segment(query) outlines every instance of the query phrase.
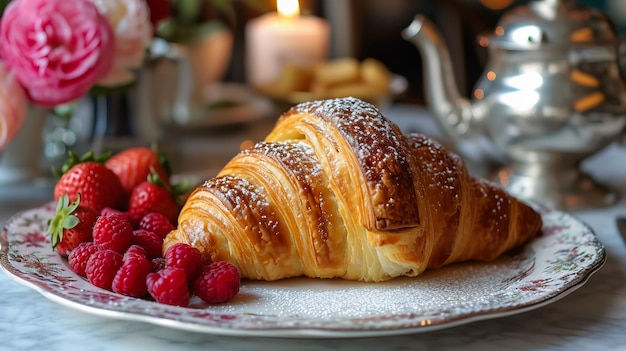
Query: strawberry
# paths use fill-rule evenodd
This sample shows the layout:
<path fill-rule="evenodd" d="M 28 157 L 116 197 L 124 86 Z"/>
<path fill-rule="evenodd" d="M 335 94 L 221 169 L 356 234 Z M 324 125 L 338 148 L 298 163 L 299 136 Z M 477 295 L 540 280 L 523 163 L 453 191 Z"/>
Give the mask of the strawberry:
<path fill-rule="evenodd" d="M 169 167 L 165 154 L 161 153 L 149 147 L 132 147 L 124 150 L 114 155 L 106 161 L 105 165 L 115 173 L 119 178 L 127 193 L 131 192 L 133 188 L 147 180 L 147 178 L 152 172 L 156 172 L 164 183 L 169 187 Z"/>
<path fill-rule="evenodd" d="M 77 194 L 77 198 L 74 202 L 70 203 L 69 196 L 66 194 L 59 198 L 55 215 L 50 221 L 48 229 L 51 239 L 52 248 L 63 256 L 66 256 L 81 243 L 92 241 L 92 229 L 94 224 L 98 217 L 98 213 L 91 208 L 80 205 L 81 201 L 80 194 Z"/>
<path fill-rule="evenodd" d="M 75 201 L 80 193 L 82 198 L 81 205 L 86 207 L 90 207 L 99 212 L 106 207 L 119 208 L 125 200 L 125 194 L 124 189 L 117 175 L 103 164 L 108 155 L 105 155 L 97 158 L 91 152 L 79 159 L 74 153 L 70 152 L 70 157 L 67 163 L 63 167 L 60 174 L 56 169 L 55 174 L 59 175 L 59 179 L 55 185 L 54 190 L 54 198 L 57 202 L 64 194 L 68 194 L 70 201 Z"/>
<path fill-rule="evenodd" d="M 164 186 L 157 175 L 151 174 L 148 180 L 143 182 L 134 188 L 130 195 L 128 203 L 128 213 L 133 224 L 137 226 L 143 217 L 152 212 L 156 212 L 164 214 L 172 223 L 176 223 L 179 211 L 181 207 L 177 201 L 170 188 Z"/>

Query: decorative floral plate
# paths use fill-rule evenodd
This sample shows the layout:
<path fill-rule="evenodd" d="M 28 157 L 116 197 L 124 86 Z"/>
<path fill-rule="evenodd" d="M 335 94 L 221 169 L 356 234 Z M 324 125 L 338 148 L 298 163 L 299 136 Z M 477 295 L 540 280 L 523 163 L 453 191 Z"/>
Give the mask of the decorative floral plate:
<path fill-rule="evenodd" d="M 322 338 L 376 336 L 415 333 L 445 328 L 480 320 L 501 317 L 534 309 L 558 300 L 584 284 L 592 273 L 599 269 L 605 261 L 605 250 L 589 227 L 571 215 L 556 211 L 543 211 L 544 226 L 541 235 L 518 252 L 489 263 L 460 263 L 427 272 L 416 278 L 403 278 L 381 283 L 362 283 L 339 280 L 291 279 L 275 282 L 243 282 L 240 292 L 231 302 L 221 305 L 208 305 L 195 298 L 187 308 L 164 305 L 148 300 L 127 297 L 95 287 L 69 269 L 67 261 L 52 251 L 46 232 L 47 222 L 54 212 L 54 204 L 22 212 L 11 219 L 0 234 L 0 264 L 8 275 L 56 302 L 86 312 L 107 317 L 146 322 L 172 328 L 223 335 Z"/>

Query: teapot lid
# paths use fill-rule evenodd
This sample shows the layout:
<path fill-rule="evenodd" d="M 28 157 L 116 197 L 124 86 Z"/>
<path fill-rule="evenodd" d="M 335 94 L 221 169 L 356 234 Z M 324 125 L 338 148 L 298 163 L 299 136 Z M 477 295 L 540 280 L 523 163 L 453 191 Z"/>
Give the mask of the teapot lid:
<path fill-rule="evenodd" d="M 607 15 L 598 10 L 587 7 L 571 0 L 535 0 L 524 6 L 518 6 L 504 14 L 495 29 L 494 35 L 489 37 L 489 45 L 494 45 L 508 49 L 519 50 L 531 50 L 542 49 L 553 46 L 566 47 L 581 45 L 593 45 L 612 44 L 616 43 L 617 35 L 613 24 Z"/>

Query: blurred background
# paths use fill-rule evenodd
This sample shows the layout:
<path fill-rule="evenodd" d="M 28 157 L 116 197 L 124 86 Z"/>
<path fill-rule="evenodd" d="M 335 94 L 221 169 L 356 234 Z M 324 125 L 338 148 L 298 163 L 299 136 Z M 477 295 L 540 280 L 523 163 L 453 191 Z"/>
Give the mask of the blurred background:
<path fill-rule="evenodd" d="M 137 82 L 128 89 L 87 96 L 73 106 L 72 115 L 30 119 L 37 122 L 26 126 L 9 146 L 0 162 L 0 184 L 28 178 L 31 174 L 48 176 L 51 166 L 60 166 L 66 159 L 68 149 L 80 154 L 89 150 L 115 152 L 130 146 L 156 144 L 173 154 L 179 170 L 185 171 L 199 164 L 219 167 L 239 149 L 240 137 L 230 137 L 227 132 L 238 132 L 251 140 L 261 140 L 282 111 L 300 101 L 312 100 L 309 95 L 279 101 L 250 84 L 251 66 L 263 72 L 267 67 L 250 49 L 250 26 L 269 16 L 277 16 L 278 0 L 147 0 L 155 35 L 149 56 L 137 74 Z M 502 15 L 513 7 L 526 4 L 530 1 L 497 0 L 299 0 L 300 18 L 315 18 L 322 21 L 329 31 L 328 40 L 320 54 L 327 61 L 349 58 L 362 62 L 367 59 L 375 59 L 394 75 L 403 79 L 400 88 L 385 96 L 384 105 L 392 102 L 426 108 L 422 60 L 416 47 L 402 38 L 401 33 L 411 22 L 416 14 L 422 14 L 430 18 L 441 31 L 451 55 L 456 80 L 461 94 L 469 96 L 486 64 L 487 51 L 476 42 L 479 35 L 491 33 Z M 611 18 L 622 36 L 626 35 L 626 0 L 579 0 L 584 4 L 605 11 Z M 260 41 L 260 52 L 275 50 L 281 44 L 268 39 Z M 305 51 L 315 43 L 292 42 L 292 46 Z M 33 133 L 42 134 L 43 140 L 33 139 Z M 0 5 L 5 6 L 9 1 L 0 0 Z M 290 49 L 285 43 L 280 50 Z M 46 116 L 50 111 L 38 111 Z"/>
<path fill-rule="evenodd" d="M 416 13 L 424 14 L 434 21 L 441 30 L 450 50 L 459 87 L 467 96 L 475 84 L 484 67 L 487 55 L 484 48 L 478 45 L 476 40 L 479 35 L 492 32 L 501 15 L 512 7 L 528 3 L 530 1 L 499 0 L 304 0 L 300 0 L 301 11 L 328 19 L 331 29 L 330 58 L 347 57 L 354 57 L 360 60 L 370 57 L 379 59 L 393 72 L 407 78 L 409 85 L 408 90 L 395 100 L 424 105 L 421 58 L 419 53 L 414 46 L 401 38 L 400 33 L 411 21 Z M 231 23 L 236 37 L 232 60 L 224 80 L 241 82 L 245 82 L 245 23 L 251 18 L 260 14 L 242 3 L 238 11 L 237 20 Z M 622 35 L 626 27 L 626 0 L 580 0 L 581 4 L 597 8 L 608 13 Z M 264 4 L 269 11 L 276 11 L 276 0 L 267 0 Z"/>

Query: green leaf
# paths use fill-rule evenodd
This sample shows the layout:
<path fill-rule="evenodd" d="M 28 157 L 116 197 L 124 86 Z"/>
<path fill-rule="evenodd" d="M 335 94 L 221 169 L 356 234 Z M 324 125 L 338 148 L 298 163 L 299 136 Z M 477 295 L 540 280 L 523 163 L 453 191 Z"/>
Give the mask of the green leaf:
<path fill-rule="evenodd" d="M 4 11 L 7 6 L 12 0 L 0 0 L 0 18 Z"/>
<path fill-rule="evenodd" d="M 62 238 L 63 228 L 64 208 L 63 203 L 67 198 L 67 194 L 59 199 L 55 216 L 50 220 L 48 228 L 48 233 L 50 236 L 51 245 L 53 249 L 61 242 Z"/>
<path fill-rule="evenodd" d="M 177 197 L 186 193 L 192 189 L 195 185 L 194 183 L 187 179 L 185 179 L 180 182 L 176 184 L 172 187 L 172 193 L 173 193 L 175 197 Z"/>
<path fill-rule="evenodd" d="M 61 241 L 62 236 L 58 235 L 51 235 L 51 245 L 53 249 L 56 248 Z"/>
<path fill-rule="evenodd" d="M 64 229 L 69 229 L 74 227 L 79 224 L 79 219 L 73 213 L 79 205 L 81 200 L 80 192 L 77 196 L 77 199 L 70 204 L 69 195 L 66 193 L 59 198 L 55 214 L 49 223 L 48 230 L 50 237 L 51 244 L 53 249 L 62 241 Z"/>
<path fill-rule="evenodd" d="M 170 176 L 172 175 L 172 171 L 170 162 L 167 153 L 163 151 L 157 151 L 158 159 L 158 161 L 161 166 L 167 175 Z"/>
<path fill-rule="evenodd" d="M 109 151 L 96 156 L 94 152 L 90 151 L 79 157 L 77 154 L 70 150 L 68 153 L 68 159 L 62 166 L 60 170 L 55 167 L 52 167 L 52 171 L 55 177 L 59 178 L 73 167 L 80 163 L 94 161 L 92 162 L 104 163 L 111 157 L 112 153 Z"/>
<path fill-rule="evenodd" d="M 137 85 L 137 81 L 133 79 L 133 81 L 126 84 L 113 86 L 110 87 L 106 86 L 94 85 L 90 90 L 90 94 L 94 96 L 106 96 L 110 94 L 120 94 L 128 91 L 133 88 Z"/>
<path fill-rule="evenodd" d="M 251 9 L 260 13 L 268 12 L 270 8 L 265 0 L 171 0 L 170 3 L 173 16 L 172 17 L 160 22 L 156 32 L 158 36 L 171 42 L 186 43 L 197 41 L 217 30 L 220 30 L 228 26 L 223 21 L 230 23 L 235 23 L 237 16 L 237 4 L 242 4 L 246 5 Z M 208 9 L 213 9 L 217 14 L 217 19 L 209 18 L 205 18 L 204 13 Z"/>
<path fill-rule="evenodd" d="M 59 198 L 57 203 L 56 212 L 59 212 L 63 207 L 63 202 L 65 197 L 67 197 L 67 194 L 65 194 L 65 195 Z"/>
<path fill-rule="evenodd" d="M 150 166 L 150 173 L 148 174 L 147 181 L 153 184 L 157 185 L 161 187 L 166 188 L 166 185 L 156 170 L 153 166 Z"/>
<path fill-rule="evenodd" d="M 201 11 L 201 7 L 202 3 L 200 0 L 180 0 L 178 1 L 174 1 L 173 5 L 177 14 L 177 17 L 181 23 L 188 24 L 193 24 L 197 22 Z"/>
<path fill-rule="evenodd" d="M 57 116 L 68 120 L 71 119 L 74 114 L 75 110 L 76 110 L 77 104 L 76 102 L 71 102 L 69 103 L 61 104 L 54 107 L 53 109 L 53 113 Z"/>
<path fill-rule="evenodd" d="M 77 199 L 71 204 L 67 203 L 64 207 L 66 208 L 66 213 L 68 213 L 69 214 L 74 212 L 79 205 L 81 200 L 81 195 L 79 192 L 77 195 Z M 67 199 L 68 203 L 69 201 L 69 196 Z"/>
<path fill-rule="evenodd" d="M 235 21 L 236 15 L 235 9 L 233 5 L 235 1 L 229 0 L 208 0 L 217 10 L 220 13 L 230 21 L 231 23 Z"/>
<path fill-rule="evenodd" d="M 63 228 L 65 229 L 69 229 L 73 228 L 77 225 L 79 224 L 79 220 L 77 216 L 73 215 L 68 215 L 70 216 L 65 217 L 63 223 Z"/>
<path fill-rule="evenodd" d="M 196 42 L 210 34 L 222 29 L 226 26 L 220 22 L 208 22 L 193 24 L 192 25 L 179 22 L 171 18 L 170 19 L 162 21 L 158 27 L 157 34 L 161 37 L 171 42 L 184 43 L 191 43 Z"/>

